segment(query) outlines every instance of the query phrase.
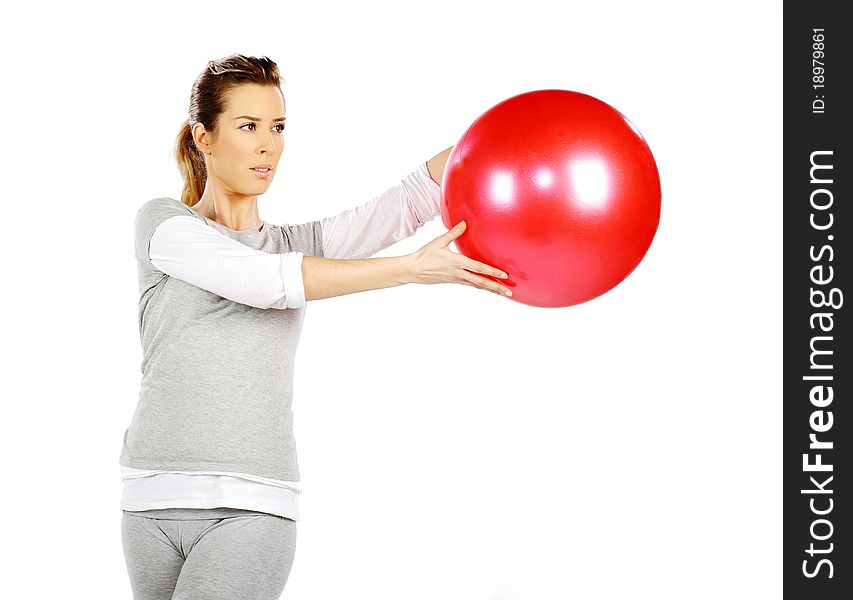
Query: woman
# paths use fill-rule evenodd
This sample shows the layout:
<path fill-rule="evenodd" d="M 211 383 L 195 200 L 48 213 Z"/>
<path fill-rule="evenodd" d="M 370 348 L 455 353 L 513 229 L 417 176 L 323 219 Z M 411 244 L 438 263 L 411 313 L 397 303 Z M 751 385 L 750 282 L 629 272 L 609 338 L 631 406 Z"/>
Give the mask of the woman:
<path fill-rule="evenodd" d="M 452 146 L 425 163 L 379 197 L 336 216 L 297 225 L 272 225 L 259 218 L 257 198 L 268 189 L 281 158 L 286 115 L 277 65 L 269 59 L 234 55 L 209 63 L 192 88 L 189 115 L 177 138 L 176 157 L 185 182 L 181 200 L 159 197 L 143 204 L 135 218 L 135 248 L 139 279 L 139 322 L 143 353 L 140 397 L 122 447 L 122 543 L 135 599 L 198 598 L 279 598 L 287 580 L 295 553 L 299 472 L 293 431 L 291 403 L 294 359 L 307 301 L 410 283 L 462 283 L 503 294 L 508 289 L 487 276 L 506 277 L 500 270 L 448 250 L 449 243 L 464 232 L 464 221 L 410 255 L 386 258 L 365 258 L 407 236 L 439 213 L 440 181 Z"/>

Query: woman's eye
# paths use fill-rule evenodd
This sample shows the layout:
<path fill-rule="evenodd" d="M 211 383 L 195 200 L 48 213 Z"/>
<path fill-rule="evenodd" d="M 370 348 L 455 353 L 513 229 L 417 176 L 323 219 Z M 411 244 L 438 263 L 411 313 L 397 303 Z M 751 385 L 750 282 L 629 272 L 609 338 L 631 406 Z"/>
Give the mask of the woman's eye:
<path fill-rule="evenodd" d="M 279 133 L 283 132 L 285 125 L 281 123 L 277 123 L 275 127 L 279 128 L 278 131 Z M 252 122 L 244 124 L 239 128 L 242 129 L 245 127 L 250 126 L 254 129 L 255 125 L 256 124 Z"/>

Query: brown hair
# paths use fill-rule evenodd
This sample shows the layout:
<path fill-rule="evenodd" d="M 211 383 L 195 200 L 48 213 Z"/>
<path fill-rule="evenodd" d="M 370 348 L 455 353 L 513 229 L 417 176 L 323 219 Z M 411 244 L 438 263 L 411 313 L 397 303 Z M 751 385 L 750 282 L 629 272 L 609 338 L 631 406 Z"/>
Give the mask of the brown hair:
<path fill-rule="evenodd" d="M 236 86 L 246 83 L 275 86 L 280 90 L 281 82 L 279 71 L 275 62 L 265 56 L 259 58 L 237 54 L 211 61 L 194 82 L 191 93 L 188 120 L 184 121 L 176 138 L 175 157 L 184 182 L 181 199 L 184 204 L 192 206 L 198 202 L 204 190 L 207 175 L 204 157 L 192 137 L 192 126 L 199 121 L 215 140 L 218 119 L 225 107 L 226 94 Z"/>

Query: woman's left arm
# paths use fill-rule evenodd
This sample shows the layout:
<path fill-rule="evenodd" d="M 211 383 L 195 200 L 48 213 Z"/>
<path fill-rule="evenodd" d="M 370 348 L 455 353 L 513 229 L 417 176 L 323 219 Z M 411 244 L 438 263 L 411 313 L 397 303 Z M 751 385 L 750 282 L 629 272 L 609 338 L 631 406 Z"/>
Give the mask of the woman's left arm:
<path fill-rule="evenodd" d="M 435 156 L 427 162 L 427 168 L 431 178 L 437 183 L 441 185 L 444 172 L 447 160 L 454 146 L 451 146 Z"/>
<path fill-rule="evenodd" d="M 453 147 L 451 146 L 424 163 L 420 163 L 417 169 L 402 179 L 401 183 L 390 188 L 367 203 L 344 211 L 334 216 L 321 219 L 324 257 L 329 258 L 366 258 L 415 233 L 417 229 L 440 213 L 441 181 L 447 159 Z"/>

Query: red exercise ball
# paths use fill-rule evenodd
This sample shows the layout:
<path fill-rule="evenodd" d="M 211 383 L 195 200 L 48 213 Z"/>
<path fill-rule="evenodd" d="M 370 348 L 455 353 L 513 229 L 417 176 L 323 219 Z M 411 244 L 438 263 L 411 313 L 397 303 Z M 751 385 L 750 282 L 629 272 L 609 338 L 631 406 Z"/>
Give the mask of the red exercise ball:
<path fill-rule="evenodd" d="M 638 130 L 617 109 L 589 95 L 551 88 L 519 94 L 496 105 L 477 118 L 454 147 L 446 164 L 442 182 L 441 217 L 448 230 L 464 219 L 467 230 L 453 242 L 462 254 L 506 271 L 510 278 L 499 281 L 514 291 L 511 300 L 538 307 L 563 307 L 586 302 L 612 289 L 635 269 L 652 243 L 660 218 L 661 188 L 656 164 L 650 149 Z"/>

